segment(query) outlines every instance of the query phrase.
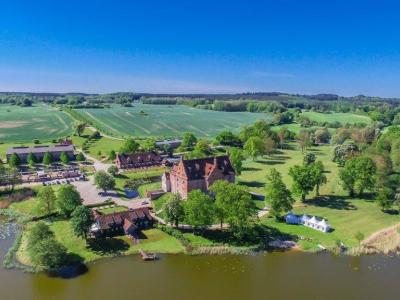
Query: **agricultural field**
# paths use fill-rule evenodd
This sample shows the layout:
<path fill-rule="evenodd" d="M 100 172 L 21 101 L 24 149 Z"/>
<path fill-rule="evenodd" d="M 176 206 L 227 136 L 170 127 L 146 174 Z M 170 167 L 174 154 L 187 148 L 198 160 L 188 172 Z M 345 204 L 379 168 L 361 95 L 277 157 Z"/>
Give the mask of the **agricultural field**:
<path fill-rule="evenodd" d="M 231 130 L 238 133 L 242 125 L 251 124 L 260 119 L 271 120 L 272 114 L 260 113 L 236 112 L 223 112 L 199 109 L 178 105 L 157 105 L 135 104 L 134 107 L 128 107 L 114 106 L 108 109 L 77 109 L 76 111 L 89 120 L 94 123 L 96 127 L 100 128 L 103 132 L 118 136 L 155 136 L 159 137 L 170 136 L 179 136 L 186 132 L 193 132 L 196 136 L 203 137 L 213 137 L 223 130 Z"/>
<path fill-rule="evenodd" d="M 72 133 L 73 129 L 73 119 L 65 113 L 49 106 L 41 104 L 39 104 L 32 107 L 24 107 L 4 105 L 0 105 L 0 141 L 15 142 L 32 142 L 34 138 L 43 141 L 49 141 L 63 137 L 64 137 Z"/>
<path fill-rule="evenodd" d="M 336 121 L 341 123 L 342 124 L 353 124 L 360 123 L 369 124 L 373 121 L 367 116 L 350 113 L 322 113 L 314 112 L 308 111 L 310 112 L 302 112 L 302 114 L 301 115 L 308 118 L 312 121 L 318 122 L 320 123 L 327 122 L 331 123 Z"/>

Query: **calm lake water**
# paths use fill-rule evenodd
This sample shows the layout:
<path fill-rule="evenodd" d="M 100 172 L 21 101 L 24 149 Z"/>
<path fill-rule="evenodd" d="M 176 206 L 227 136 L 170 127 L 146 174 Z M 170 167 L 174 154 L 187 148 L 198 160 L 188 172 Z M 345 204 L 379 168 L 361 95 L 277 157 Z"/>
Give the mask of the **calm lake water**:
<path fill-rule="evenodd" d="M 0 300 L 17 299 L 141 299 L 190 300 L 203 299 L 209 300 L 234 299 L 353 299 L 399 299 L 400 258 L 392 258 L 380 256 L 346 257 L 337 257 L 327 254 L 281 253 L 275 253 L 256 256 L 200 256 L 166 255 L 156 262 L 144 262 L 137 256 L 124 257 L 105 260 L 89 265 L 88 272 L 71 280 L 52 277 L 45 274 L 28 274 L 21 271 L 0 269 Z M 0 241 L 0 258 L 12 243 L 12 237 Z"/>

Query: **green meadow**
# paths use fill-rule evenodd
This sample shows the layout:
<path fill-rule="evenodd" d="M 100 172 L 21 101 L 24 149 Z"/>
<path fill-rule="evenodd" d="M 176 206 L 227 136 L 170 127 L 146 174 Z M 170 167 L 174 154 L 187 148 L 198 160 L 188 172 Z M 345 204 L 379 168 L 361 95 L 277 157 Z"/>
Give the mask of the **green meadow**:
<path fill-rule="evenodd" d="M 158 105 L 134 104 L 134 107 L 128 107 L 114 106 L 104 109 L 77 109 L 76 111 L 89 120 L 98 128 L 105 132 L 119 136 L 179 136 L 186 132 L 193 132 L 196 136 L 203 137 L 213 137 L 223 130 L 229 130 L 238 132 L 243 125 L 251 124 L 260 119 L 271 120 L 272 114 L 262 113 L 236 112 L 225 112 L 206 110 L 193 108 L 181 105 Z"/>
<path fill-rule="evenodd" d="M 336 121 L 342 124 L 353 124 L 360 123 L 369 124 L 373 121 L 368 116 L 350 113 L 322 113 L 316 112 L 309 111 L 305 112 L 301 112 L 303 113 L 301 115 L 308 118 L 312 121 L 318 122 L 320 123 L 327 122 L 331 123 Z"/>
<path fill-rule="evenodd" d="M 5 105 L 0 105 L 0 142 L 32 142 L 34 138 L 43 141 L 50 141 L 53 139 L 64 137 L 72 133 L 73 129 L 73 119 L 67 114 L 55 108 L 42 104 L 38 104 L 32 107 L 24 107 Z"/>

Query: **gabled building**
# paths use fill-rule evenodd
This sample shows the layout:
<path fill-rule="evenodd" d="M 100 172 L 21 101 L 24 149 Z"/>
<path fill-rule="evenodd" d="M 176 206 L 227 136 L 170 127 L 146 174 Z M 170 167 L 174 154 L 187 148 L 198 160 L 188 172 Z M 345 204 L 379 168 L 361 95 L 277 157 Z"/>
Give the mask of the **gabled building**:
<path fill-rule="evenodd" d="M 186 199 L 189 192 L 196 189 L 199 189 L 206 193 L 210 187 L 216 180 L 225 180 L 233 183 L 235 180 L 235 173 L 229 158 L 226 154 L 225 156 L 186 160 L 183 159 L 173 166 L 171 171 L 165 173 L 162 177 L 162 187 L 165 192 L 171 192 L 179 195 L 184 199 Z"/>
<path fill-rule="evenodd" d="M 154 166 L 158 166 L 162 164 L 162 160 L 161 156 L 154 151 L 148 152 L 142 152 L 130 154 L 118 154 L 115 161 L 116 165 L 119 169 L 132 169 L 149 167 Z"/>
<path fill-rule="evenodd" d="M 143 208 L 131 209 L 126 211 L 113 213 L 104 215 L 97 211 L 98 210 L 93 210 L 94 223 L 91 228 L 91 232 L 94 236 L 99 237 L 114 236 L 123 234 L 128 235 L 132 235 L 136 234 L 139 230 L 151 227 L 154 221 L 149 211 L 149 207 L 141 207 Z"/>

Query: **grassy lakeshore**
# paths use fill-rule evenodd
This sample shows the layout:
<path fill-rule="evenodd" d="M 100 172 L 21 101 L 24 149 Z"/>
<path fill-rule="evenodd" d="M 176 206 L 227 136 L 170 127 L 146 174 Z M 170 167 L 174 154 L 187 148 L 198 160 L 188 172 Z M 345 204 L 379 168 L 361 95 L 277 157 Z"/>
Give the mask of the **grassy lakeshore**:
<path fill-rule="evenodd" d="M 327 145 L 312 147 L 307 151 L 314 153 L 318 159 L 324 163 L 327 180 L 327 184 L 323 185 L 320 190 L 321 197 L 316 197 L 315 193 L 310 194 L 306 203 L 301 203 L 298 197 L 293 210 L 296 214 L 308 214 L 325 218 L 335 230 L 330 233 L 323 233 L 303 226 L 289 225 L 283 222 L 278 222 L 273 218 L 264 217 L 262 223 L 267 226 L 275 228 L 282 233 L 304 238 L 298 241 L 300 246 L 304 250 L 318 250 L 318 244 L 328 247 L 333 247 L 337 241 L 343 242 L 346 246 L 353 247 L 357 246 L 358 242 L 354 235 L 358 232 L 362 232 L 366 237 L 377 231 L 391 226 L 400 222 L 398 216 L 385 213 L 381 211 L 374 200 L 362 199 L 351 199 L 341 186 L 339 178 L 339 167 L 331 159 L 332 146 Z M 246 186 L 252 191 L 263 194 L 265 190 L 266 174 L 271 168 L 275 168 L 282 174 L 283 180 L 290 189 L 292 185 L 292 179 L 288 174 L 290 167 L 302 162 L 303 154 L 297 148 L 297 144 L 291 143 L 289 149 L 279 150 L 277 154 L 255 160 L 247 160 L 244 164 L 244 170 L 238 178 L 239 183 Z M 264 203 L 268 205 L 268 200 Z"/>
<path fill-rule="evenodd" d="M 80 257 L 85 264 L 103 258 L 116 256 L 136 254 L 140 248 L 146 251 L 160 253 L 183 253 L 185 250 L 184 246 L 175 238 L 165 233 L 158 229 L 153 229 L 143 230 L 141 240 L 139 244 L 133 245 L 131 240 L 125 236 L 119 236 L 112 238 L 85 241 L 84 239 L 74 235 L 71 226 L 70 221 L 60 219 L 49 223 L 51 229 L 54 233 L 57 240 L 67 248 L 69 254 Z M 29 231 L 31 224 L 27 224 L 22 237 L 21 245 L 16 254 L 18 260 L 22 263 L 29 266 L 33 264 L 30 261 L 26 245 L 27 235 Z"/>

